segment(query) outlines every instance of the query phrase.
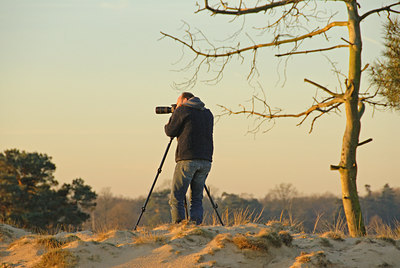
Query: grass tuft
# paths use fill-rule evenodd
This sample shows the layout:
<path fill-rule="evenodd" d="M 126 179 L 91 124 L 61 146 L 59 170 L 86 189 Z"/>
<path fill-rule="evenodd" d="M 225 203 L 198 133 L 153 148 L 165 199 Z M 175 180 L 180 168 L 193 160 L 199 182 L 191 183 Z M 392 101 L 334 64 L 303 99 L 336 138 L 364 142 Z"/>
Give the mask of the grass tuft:
<path fill-rule="evenodd" d="M 145 232 L 140 233 L 138 237 L 136 238 L 135 243 L 136 244 L 143 244 L 158 243 L 162 244 L 163 243 L 167 240 L 166 239 L 164 236 L 155 234 L 155 233 L 148 231 L 143 231 Z"/>
<path fill-rule="evenodd" d="M 189 231 L 188 235 L 195 235 L 203 237 L 208 239 L 212 239 L 216 236 L 213 233 L 202 228 L 197 228 L 199 227 L 195 228 Z"/>
<path fill-rule="evenodd" d="M 39 263 L 34 266 L 34 268 L 41 268 L 50 267 L 65 268 L 74 267 L 77 265 L 78 261 L 78 257 L 72 254 L 69 250 L 61 249 L 56 249 L 48 252 L 42 255 L 42 256 Z"/>
<path fill-rule="evenodd" d="M 247 208 L 241 209 L 235 209 L 231 212 L 229 209 L 225 209 L 221 215 L 221 219 L 223 222 L 225 226 L 233 226 L 244 225 L 250 223 L 260 223 L 262 220 L 262 216 L 263 210 L 258 213 L 256 210 L 251 211 L 248 207 Z M 216 216 L 214 212 L 212 215 L 206 215 L 205 218 L 205 222 L 209 222 L 208 217 L 211 217 L 211 225 L 215 226 L 216 225 L 220 225 L 219 219 Z"/>
<path fill-rule="evenodd" d="M 48 250 L 60 248 L 66 243 L 63 241 L 61 241 L 53 237 L 41 237 L 36 240 L 36 243 L 43 246 Z"/>
<path fill-rule="evenodd" d="M 263 239 L 260 237 L 249 237 L 242 234 L 237 234 L 232 240 L 233 244 L 235 245 L 240 249 L 248 249 L 265 252 L 268 251 L 268 244 L 267 240 Z"/>
<path fill-rule="evenodd" d="M 328 231 L 328 232 L 323 233 L 321 237 L 325 238 L 329 238 L 337 241 L 344 241 L 343 234 L 338 232 Z"/>
<path fill-rule="evenodd" d="M 332 264 L 331 263 L 326 257 L 325 253 L 322 251 L 318 251 L 307 254 L 309 253 L 302 252 L 301 255 L 296 258 L 296 262 L 299 264 L 306 264 L 305 268 L 306 267 L 328 267 Z"/>
<path fill-rule="evenodd" d="M 278 234 L 278 235 L 280 239 L 285 245 L 289 247 L 290 246 L 292 245 L 293 238 L 288 231 L 280 231 Z"/>
<path fill-rule="evenodd" d="M 296 262 L 301 263 L 299 264 L 303 264 L 310 263 L 311 262 L 311 258 L 310 254 L 304 253 L 306 252 L 301 252 L 301 255 L 297 257 L 296 258 Z"/>
<path fill-rule="evenodd" d="M 264 240 L 268 243 L 277 248 L 281 247 L 282 245 L 282 241 L 280 236 L 275 232 L 267 228 L 265 228 L 261 230 L 256 236 L 257 237 Z"/>
<path fill-rule="evenodd" d="M 380 219 L 372 222 L 368 227 L 368 233 L 371 234 L 375 235 L 379 238 L 380 237 L 385 237 L 395 239 L 395 240 L 400 239 L 400 222 L 398 221 L 395 222 L 393 227 L 390 226 L 386 224 Z"/>

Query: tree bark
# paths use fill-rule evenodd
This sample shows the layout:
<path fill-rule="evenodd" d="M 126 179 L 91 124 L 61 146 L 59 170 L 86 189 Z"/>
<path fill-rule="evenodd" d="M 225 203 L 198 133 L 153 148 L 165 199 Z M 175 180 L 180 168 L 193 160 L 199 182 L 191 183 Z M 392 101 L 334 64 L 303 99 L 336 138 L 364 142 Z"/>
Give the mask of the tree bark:
<path fill-rule="evenodd" d="M 346 126 L 343 139 L 340 166 L 339 173 L 340 171 L 342 190 L 342 200 L 348 226 L 349 234 L 353 237 L 361 236 L 366 234 L 356 184 L 357 172 L 356 153 L 359 140 L 360 128 L 361 126 L 360 121 L 362 113 L 358 109 L 360 81 L 361 77 L 361 55 L 362 45 L 360 29 L 360 17 L 358 13 L 356 0 L 346 2 L 349 18 L 348 22 L 349 40 L 350 44 L 349 49 L 349 72 L 346 92 L 345 96 Z"/>

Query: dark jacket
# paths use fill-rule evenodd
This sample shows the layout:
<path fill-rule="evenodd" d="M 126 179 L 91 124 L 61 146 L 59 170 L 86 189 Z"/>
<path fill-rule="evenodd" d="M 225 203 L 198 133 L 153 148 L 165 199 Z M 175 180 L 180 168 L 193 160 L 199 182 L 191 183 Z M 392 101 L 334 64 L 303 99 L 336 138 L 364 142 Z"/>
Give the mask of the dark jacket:
<path fill-rule="evenodd" d="M 167 125 L 165 125 L 165 133 L 170 137 L 177 137 L 178 143 L 175 158 L 176 162 L 183 160 L 189 160 L 200 159 L 212 161 L 213 149 L 213 116 L 209 109 L 206 109 L 204 104 L 197 96 L 189 99 L 186 103 L 176 109 L 171 116 Z"/>

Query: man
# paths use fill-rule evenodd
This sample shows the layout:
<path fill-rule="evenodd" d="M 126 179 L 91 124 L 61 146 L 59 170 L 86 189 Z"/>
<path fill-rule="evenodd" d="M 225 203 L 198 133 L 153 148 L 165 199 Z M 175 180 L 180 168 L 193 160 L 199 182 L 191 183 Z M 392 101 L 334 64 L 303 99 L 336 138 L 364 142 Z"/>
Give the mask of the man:
<path fill-rule="evenodd" d="M 175 157 L 176 163 L 171 191 L 170 201 L 172 221 L 174 223 L 178 223 L 185 219 L 185 214 L 184 201 L 189 184 L 191 188 L 191 196 L 190 219 L 197 224 L 201 224 L 203 220 L 203 210 L 202 203 L 205 181 L 211 168 L 212 157 L 213 153 L 213 116 L 209 109 L 206 109 L 204 104 L 199 98 L 188 92 L 184 92 L 178 97 L 175 109 L 168 122 L 165 126 L 165 132 L 168 137 L 177 137 L 178 143 Z"/>

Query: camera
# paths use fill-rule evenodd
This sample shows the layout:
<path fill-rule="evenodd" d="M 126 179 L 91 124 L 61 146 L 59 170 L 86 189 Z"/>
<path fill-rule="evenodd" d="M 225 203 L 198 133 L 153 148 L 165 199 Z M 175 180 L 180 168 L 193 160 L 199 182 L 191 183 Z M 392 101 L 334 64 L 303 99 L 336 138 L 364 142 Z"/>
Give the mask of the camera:
<path fill-rule="evenodd" d="M 170 107 L 166 106 L 160 106 L 155 108 L 156 115 L 157 114 L 164 114 L 173 113 L 176 108 L 176 104 L 172 104 Z"/>

